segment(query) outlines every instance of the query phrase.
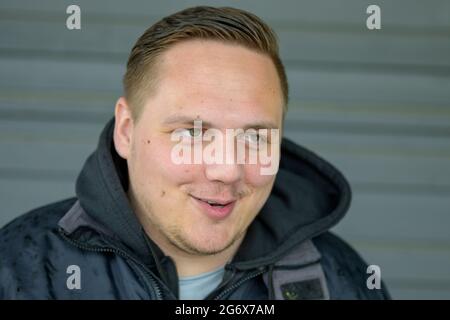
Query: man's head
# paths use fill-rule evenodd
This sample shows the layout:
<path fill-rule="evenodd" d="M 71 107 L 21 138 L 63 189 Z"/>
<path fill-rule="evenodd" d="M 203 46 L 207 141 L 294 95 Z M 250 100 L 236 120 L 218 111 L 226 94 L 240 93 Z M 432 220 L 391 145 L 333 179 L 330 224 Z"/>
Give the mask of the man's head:
<path fill-rule="evenodd" d="M 266 201 L 270 194 L 276 175 L 261 175 L 261 164 L 174 164 L 171 154 L 176 143 L 172 139 L 173 132 L 177 130 L 189 137 L 197 134 L 192 130 L 195 119 L 202 119 L 204 129 L 212 128 L 224 132 L 228 129 L 267 128 L 281 128 L 287 101 L 287 82 L 278 53 L 276 39 L 269 27 L 256 17 L 246 12 L 230 8 L 216 9 L 205 6 L 186 10 L 165 18 L 146 31 L 139 39 L 131 53 L 124 81 L 125 95 L 117 101 L 115 114 L 116 120 L 114 139 L 116 149 L 121 156 L 127 160 L 130 184 L 128 192 L 131 202 L 146 230 L 161 247 L 170 247 L 189 255 L 209 255 L 222 252 L 242 238 L 246 230 Z M 252 148 L 251 142 L 244 140 L 245 147 Z M 279 143 L 275 148 L 279 153 Z"/>
<path fill-rule="evenodd" d="M 158 67 L 161 61 L 161 56 L 175 44 L 194 39 L 212 40 L 230 44 L 237 44 L 270 57 L 277 71 L 283 96 L 283 111 L 287 112 L 288 96 L 288 85 L 284 67 L 279 56 L 279 50 L 276 35 L 269 26 L 256 16 L 248 12 L 233 8 L 217 8 L 201 6 L 187 9 L 164 18 L 147 29 L 138 40 L 131 51 L 128 61 L 126 73 L 123 80 L 125 96 L 132 109 L 135 120 L 139 117 L 148 96 L 156 92 L 161 74 Z"/>

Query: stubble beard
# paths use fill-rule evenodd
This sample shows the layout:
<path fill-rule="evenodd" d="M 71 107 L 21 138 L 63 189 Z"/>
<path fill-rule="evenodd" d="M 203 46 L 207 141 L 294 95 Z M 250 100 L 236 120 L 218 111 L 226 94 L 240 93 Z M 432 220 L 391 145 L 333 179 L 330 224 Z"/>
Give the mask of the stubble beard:
<path fill-rule="evenodd" d="M 184 235 L 182 230 L 178 227 L 174 226 L 165 226 L 158 221 L 157 217 L 153 213 L 152 205 L 144 202 L 143 206 L 140 210 L 134 207 L 136 213 L 137 213 L 146 233 L 151 239 L 157 243 L 156 238 L 158 238 L 179 251 L 189 255 L 200 256 L 206 256 L 215 255 L 224 252 L 245 236 L 246 229 L 236 233 L 225 245 L 218 248 L 200 248 Z M 152 230 L 159 234 L 158 235 L 152 234 Z"/>
<path fill-rule="evenodd" d="M 161 228 L 160 231 L 166 238 L 171 245 L 175 247 L 179 250 L 183 252 L 191 255 L 200 256 L 206 256 L 215 255 L 221 253 L 225 251 L 231 247 L 238 241 L 242 239 L 245 233 L 245 230 L 237 233 L 223 246 L 220 248 L 200 248 L 190 241 L 187 237 L 183 236 L 182 231 L 176 228 L 174 228 L 166 231 L 165 233 Z"/>

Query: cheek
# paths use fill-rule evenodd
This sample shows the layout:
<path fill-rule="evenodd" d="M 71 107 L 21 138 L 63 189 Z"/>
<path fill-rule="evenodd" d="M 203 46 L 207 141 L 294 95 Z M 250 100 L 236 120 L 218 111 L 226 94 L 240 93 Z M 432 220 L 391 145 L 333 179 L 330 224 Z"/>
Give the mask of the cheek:
<path fill-rule="evenodd" d="M 261 166 L 257 165 L 247 165 L 245 169 L 245 171 L 246 183 L 253 186 L 254 188 L 258 188 L 271 187 L 272 184 L 275 179 L 275 175 L 262 175 L 261 172 Z"/>
<path fill-rule="evenodd" d="M 200 167 L 195 165 L 177 164 L 174 163 L 171 158 L 172 144 L 154 138 L 144 140 L 139 146 L 136 151 L 135 157 L 139 165 L 137 167 L 137 174 L 143 174 L 151 176 L 153 181 L 158 180 L 157 183 L 165 185 L 170 184 L 174 184 L 178 185 L 192 181 L 193 177 L 197 174 Z"/>

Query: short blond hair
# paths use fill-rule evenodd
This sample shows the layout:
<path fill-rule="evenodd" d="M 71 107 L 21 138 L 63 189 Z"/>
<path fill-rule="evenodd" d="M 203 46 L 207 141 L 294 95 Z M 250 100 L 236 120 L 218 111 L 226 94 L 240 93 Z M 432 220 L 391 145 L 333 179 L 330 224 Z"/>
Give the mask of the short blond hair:
<path fill-rule="evenodd" d="M 138 119 L 147 96 L 155 89 L 158 79 L 157 67 L 158 57 L 172 46 L 183 41 L 197 39 L 206 39 L 220 41 L 226 43 L 238 44 L 266 55 L 270 57 L 274 64 L 278 74 L 283 98 L 283 115 L 287 111 L 288 99 L 288 83 L 284 67 L 280 58 L 277 38 L 275 32 L 263 21 L 255 15 L 243 10 L 227 7 L 218 8 L 206 6 L 197 6 L 180 11 L 164 18 L 147 29 L 136 42 L 129 55 L 126 72 L 123 79 L 124 91 L 125 96 L 131 107 L 133 118 Z"/>

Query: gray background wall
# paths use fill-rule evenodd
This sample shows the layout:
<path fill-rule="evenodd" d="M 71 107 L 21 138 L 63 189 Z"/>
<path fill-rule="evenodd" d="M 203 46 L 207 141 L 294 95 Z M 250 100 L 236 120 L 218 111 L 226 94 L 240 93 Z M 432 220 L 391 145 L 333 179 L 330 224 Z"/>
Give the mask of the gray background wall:
<path fill-rule="evenodd" d="M 354 192 L 353 206 L 336 231 L 356 247 L 369 262 L 380 266 L 383 279 L 388 283 L 394 298 L 450 298 L 450 6 L 450 1 L 439 0 L 427 1 L 410 0 L 382 1 L 351 0 L 347 1 L 214 1 L 218 5 L 230 5 L 246 9 L 264 18 L 279 33 L 282 55 L 288 71 L 292 100 L 287 118 L 287 136 L 317 152 L 341 169 L 351 182 Z M 213 1 L 26 1 L 2 0 L 0 8 L 0 202 L 2 207 L 0 226 L 33 207 L 74 195 L 74 179 L 87 156 L 94 148 L 103 123 L 112 115 L 115 100 L 121 93 L 121 78 L 129 49 L 143 30 L 162 16 L 189 6 Z M 365 27 L 366 9 L 370 3 L 381 6 L 382 30 L 370 31 Z M 77 3 L 81 7 L 82 31 L 66 30 L 66 6 Z"/>

